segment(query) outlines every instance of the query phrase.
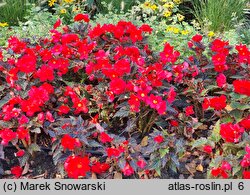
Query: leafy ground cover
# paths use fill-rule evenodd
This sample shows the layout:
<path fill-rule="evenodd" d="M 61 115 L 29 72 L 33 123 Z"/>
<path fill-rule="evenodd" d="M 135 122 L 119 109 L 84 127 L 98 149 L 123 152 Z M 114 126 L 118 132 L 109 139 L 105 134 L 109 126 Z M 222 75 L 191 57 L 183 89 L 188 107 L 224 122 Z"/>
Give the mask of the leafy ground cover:
<path fill-rule="evenodd" d="M 42 31 L 31 37 L 25 33 L 19 37 L 11 34 L 25 27 L 30 32 L 34 24 L 42 25 L 40 16 L 49 18 L 50 12 L 42 11 L 26 24 L 10 29 L 3 27 L 3 32 L 8 32 L 10 37 L 2 44 L 0 55 L 0 172 L 1 178 L 144 178 L 250 178 L 250 116 L 249 112 L 250 106 L 250 53 L 248 45 L 234 41 L 229 42 L 224 36 L 219 36 L 221 32 L 202 31 L 184 21 L 185 16 L 181 14 L 181 1 L 142 2 L 126 13 L 87 14 L 75 11 L 64 17 L 63 15 L 76 8 L 74 1 L 65 1 L 57 5 L 55 1 L 49 1 L 49 7 L 55 6 L 52 22 Z M 61 18 L 55 18 L 59 14 Z M 88 10 L 85 4 L 84 9 Z"/>

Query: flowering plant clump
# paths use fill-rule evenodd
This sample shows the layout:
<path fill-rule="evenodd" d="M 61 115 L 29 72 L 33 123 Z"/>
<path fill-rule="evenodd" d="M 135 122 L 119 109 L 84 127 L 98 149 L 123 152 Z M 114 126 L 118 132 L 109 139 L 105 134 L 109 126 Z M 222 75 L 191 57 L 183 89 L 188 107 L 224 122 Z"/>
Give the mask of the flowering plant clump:
<path fill-rule="evenodd" d="M 170 171 L 176 177 L 186 163 L 188 157 L 195 160 L 185 166 L 190 173 L 194 173 L 190 167 L 197 164 L 197 150 L 202 153 L 197 170 L 203 171 L 203 160 L 211 161 L 210 168 L 204 166 L 212 177 L 235 178 L 249 177 L 248 155 L 249 133 L 249 50 L 245 45 L 229 46 L 228 42 L 216 38 L 207 48 L 202 42 L 203 37 L 196 34 L 188 44 L 192 56 L 184 56 L 167 42 L 161 52 L 152 52 L 147 43 L 147 36 L 154 30 L 148 25 L 135 26 L 132 22 L 120 21 L 116 24 L 89 26 L 89 16 L 81 13 L 74 16 L 75 23 L 71 27 L 63 25 L 60 18 L 54 25 L 49 38 L 41 38 L 38 43 L 32 44 L 27 40 L 20 40 L 16 37 L 10 37 L 7 47 L 1 50 L 0 77 L 1 82 L 0 121 L 0 133 L 1 145 L 5 146 L 12 145 L 16 147 L 19 164 L 10 170 L 16 178 L 27 172 L 26 168 L 45 144 L 40 141 L 45 135 L 49 140 L 47 146 L 61 175 L 71 178 L 114 178 L 126 177 L 135 178 L 148 178 L 161 177 Z"/>
<path fill-rule="evenodd" d="M 135 9 L 141 8 L 140 9 L 140 10 L 143 14 L 149 15 L 147 16 L 152 15 L 159 18 L 169 20 L 167 21 L 172 21 L 172 20 L 182 22 L 185 18 L 186 17 L 179 13 L 179 6 L 182 2 L 182 0 L 176 0 L 170 1 L 172 0 L 146 0 L 144 3 L 140 4 L 138 8 Z"/>

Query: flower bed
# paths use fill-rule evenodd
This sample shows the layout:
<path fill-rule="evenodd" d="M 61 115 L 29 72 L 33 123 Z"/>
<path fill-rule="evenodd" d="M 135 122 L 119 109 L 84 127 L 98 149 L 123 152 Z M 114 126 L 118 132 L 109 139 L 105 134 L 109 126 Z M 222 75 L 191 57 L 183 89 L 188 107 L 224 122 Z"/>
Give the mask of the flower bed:
<path fill-rule="evenodd" d="M 207 46 L 202 41 L 203 37 L 197 33 L 187 44 L 192 55 L 186 56 L 167 43 L 161 52 L 153 52 L 147 44 L 147 36 L 154 30 L 148 25 L 136 26 L 130 22 L 121 21 L 116 24 L 109 24 L 90 26 L 88 15 L 78 14 L 72 27 L 62 25 L 60 19 L 56 22 L 49 38 L 41 38 L 36 44 L 30 43 L 28 39 L 20 40 L 16 37 L 10 37 L 7 47 L 2 49 L 0 57 L 1 61 L 0 68 L 1 93 L 0 130 L 1 145 L 5 147 L 11 144 L 17 148 L 15 155 L 19 162 L 10 170 L 17 178 L 28 173 L 27 168 L 42 147 L 49 148 L 53 157 L 53 161 L 62 177 L 77 178 L 106 178 L 115 177 L 148 178 L 163 177 L 164 172 L 171 172 L 175 175 L 179 174 L 183 164 L 187 172 L 192 176 L 196 172 L 207 173 L 207 177 L 220 178 L 249 178 L 250 154 L 249 148 L 250 140 L 249 133 L 250 127 L 249 102 L 250 91 L 249 68 L 250 60 L 249 49 L 243 44 L 232 46 L 226 41 L 214 38 Z M 48 143 L 44 143 L 43 138 L 44 134 L 48 139 Z"/>

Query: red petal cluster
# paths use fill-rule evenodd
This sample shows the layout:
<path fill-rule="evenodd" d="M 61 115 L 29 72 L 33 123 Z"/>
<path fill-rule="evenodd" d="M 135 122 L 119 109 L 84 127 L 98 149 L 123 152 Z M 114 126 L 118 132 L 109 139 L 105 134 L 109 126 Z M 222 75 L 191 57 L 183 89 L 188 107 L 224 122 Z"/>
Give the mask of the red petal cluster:
<path fill-rule="evenodd" d="M 164 141 L 164 137 L 160 135 L 154 137 L 154 141 L 159 144 L 163 142 Z"/>
<path fill-rule="evenodd" d="M 82 14 L 81 13 L 77 14 L 74 18 L 74 21 L 83 21 L 88 23 L 90 20 L 88 15 L 86 14 Z"/>
<path fill-rule="evenodd" d="M 241 137 L 244 132 L 244 128 L 241 127 L 237 124 L 227 123 L 223 123 L 225 124 L 221 124 L 220 129 L 220 134 L 223 139 L 227 142 L 235 143 L 239 142 L 239 141 Z"/>
<path fill-rule="evenodd" d="M 13 174 L 16 178 L 20 178 L 21 174 L 22 176 L 23 169 L 19 166 L 15 166 L 11 168 L 11 174 Z"/>
<path fill-rule="evenodd" d="M 233 82 L 234 90 L 235 92 L 240 94 L 250 96 L 250 80 L 236 80 Z"/>
<path fill-rule="evenodd" d="M 226 96 L 224 95 L 222 95 L 218 97 L 208 98 L 210 99 L 206 98 L 204 100 L 202 106 L 204 110 L 208 109 L 209 107 L 214 108 L 214 109 L 219 111 L 225 108 L 227 104 L 226 103 Z"/>
<path fill-rule="evenodd" d="M 232 168 L 230 164 L 226 161 L 223 161 L 220 167 L 216 168 L 212 168 L 211 172 L 212 176 L 216 177 L 220 177 L 220 176 L 224 178 L 225 179 L 227 179 L 229 176 L 229 172 L 230 172 Z"/>
<path fill-rule="evenodd" d="M 81 141 L 80 143 L 79 139 L 75 138 L 72 138 L 70 135 L 66 134 L 62 137 L 61 142 L 61 144 L 64 149 L 75 150 L 73 149 L 78 148 L 82 146 Z"/>
<path fill-rule="evenodd" d="M 8 145 L 9 142 L 17 138 L 17 133 L 12 131 L 12 130 L 7 128 L 5 129 L 0 130 L 0 138 L 2 138 L 1 144 L 4 145 Z"/>
<path fill-rule="evenodd" d="M 250 146 L 246 146 L 245 150 L 246 152 L 246 153 L 243 158 L 241 162 L 242 163 L 240 163 L 243 168 L 247 168 L 250 167 Z"/>
<path fill-rule="evenodd" d="M 126 164 L 122 170 L 122 171 L 125 176 L 129 176 L 133 174 L 134 172 L 134 170 L 129 163 L 126 163 Z"/>
<path fill-rule="evenodd" d="M 91 167 L 91 171 L 97 174 L 101 174 L 106 172 L 110 167 L 110 165 L 106 163 L 101 163 L 98 161 L 94 163 Z"/>
<path fill-rule="evenodd" d="M 89 157 L 73 156 L 69 156 L 66 160 L 64 164 L 65 171 L 67 172 L 68 177 L 76 179 L 80 177 L 85 177 L 87 172 L 90 171 L 90 162 L 88 158 Z"/>

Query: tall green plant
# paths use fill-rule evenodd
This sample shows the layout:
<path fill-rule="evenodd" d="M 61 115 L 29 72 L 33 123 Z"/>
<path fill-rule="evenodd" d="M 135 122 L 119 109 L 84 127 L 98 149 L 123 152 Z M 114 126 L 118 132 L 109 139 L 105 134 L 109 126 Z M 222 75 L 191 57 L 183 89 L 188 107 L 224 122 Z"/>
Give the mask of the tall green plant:
<path fill-rule="evenodd" d="M 95 3 L 97 8 L 99 12 L 103 13 L 107 13 L 109 10 L 113 10 L 115 9 L 120 12 L 120 11 L 124 11 L 125 12 L 132 8 L 132 6 L 133 6 L 137 4 L 137 2 L 143 2 L 143 0 L 87 0 Z"/>
<path fill-rule="evenodd" d="M 24 21 L 27 13 L 27 0 L 5 0 L 4 3 L 1 4 L 0 9 L 0 21 L 2 22 L 6 22 L 10 25 L 17 25 L 19 21 Z"/>
<path fill-rule="evenodd" d="M 240 40 L 242 43 L 247 45 L 250 46 L 250 20 L 248 20 L 248 21 L 241 25 L 237 26 L 237 31 L 238 35 L 240 38 Z"/>
<path fill-rule="evenodd" d="M 203 28 L 208 28 L 208 30 L 219 32 L 227 31 L 228 30 L 234 26 L 234 21 L 236 18 L 238 22 L 239 21 L 244 18 L 244 8 L 246 8 L 246 6 L 247 0 L 192 0 L 193 8 L 191 11 L 194 15 Z"/>

